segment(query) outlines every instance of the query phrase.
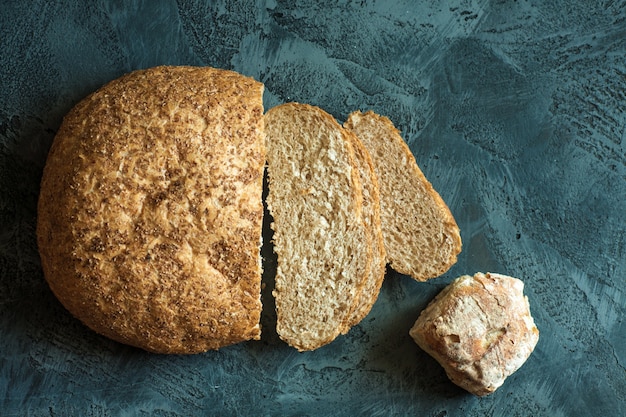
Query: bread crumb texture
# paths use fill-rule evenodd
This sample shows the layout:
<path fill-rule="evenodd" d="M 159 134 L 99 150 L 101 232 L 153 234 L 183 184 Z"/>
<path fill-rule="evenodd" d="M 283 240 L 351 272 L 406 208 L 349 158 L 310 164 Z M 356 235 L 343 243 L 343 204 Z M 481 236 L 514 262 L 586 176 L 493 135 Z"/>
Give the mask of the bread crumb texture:
<path fill-rule="evenodd" d="M 523 294 L 524 283 L 518 279 L 494 273 L 478 273 L 473 276 L 461 276 L 441 291 L 420 315 L 410 331 L 410 335 L 421 348 L 435 358 L 444 368 L 451 381 L 468 391 L 479 396 L 490 394 L 503 384 L 505 379 L 521 367 L 531 354 L 538 342 L 539 332 L 530 313 L 528 299 Z"/>
<path fill-rule="evenodd" d="M 387 260 L 393 269 L 421 281 L 440 276 L 455 264 L 462 247 L 459 229 L 453 216 L 444 201 L 426 178 L 417 164 L 414 156 L 391 121 L 386 117 L 378 115 L 371 111 L 364 113 L 357 111 L 350 114 L 343 126 L 355 133 L 365 146 L 371 156 L 380 189 L 380 196 L 382 231 Z"/>
<path fill-rule="evenodd" d="M 118 341 L 158 353 L 196 353 L 260 337 L 261 231 L 263 211 L 261 192 L 265 157 L 262 83 L 233 72 L 205 67 L 158 67 L 133 72 L 109 83 L 76 105 L 66 116 L 51 147 L 42 180 L 38 211 L 37 237 L 44 273 L 53 292 L 71 313 L 95 331 Z"/>
<path fill-rule="evenodd" d="M 268 155 L 269 192 L 267 198 L 267 205 L 273 217 L 274 247 L 278 260 L 274 294 L 277 314 L 277 332 L 284 341 L 301 351 L 314 349 L 329 343 L 346 330 L 345 325 L 351 320 L 357 295 L 364 285 L 371 262 L 371 238 L 363 220 L 363 194 L 353 148 L 345 131 L 330 115 L 317 107 L 296 103 L 288 103 L 270 109 L 266 114 L 266 132 Z"/>

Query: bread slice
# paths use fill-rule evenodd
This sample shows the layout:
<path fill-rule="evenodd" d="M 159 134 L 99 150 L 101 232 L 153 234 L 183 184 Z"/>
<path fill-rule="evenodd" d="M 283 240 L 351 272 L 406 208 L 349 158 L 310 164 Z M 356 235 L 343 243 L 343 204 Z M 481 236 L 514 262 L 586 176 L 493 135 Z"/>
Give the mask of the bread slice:
<path fill-rule="evenodd" d="M 262 83 L 234 72 L 202 67 L 158 67 L 131 73 L 113 81 L 82 101 L 66 116 L 54 140 L 43 174 L 38 210 L 37 236 L 44 274 L 53 292 L 70 312 L 94 330 L 118 341 L 159 353 L 196 353 L 259 337 L 261 269 L 262 186 L 265 157 L 263 129 Z"/>
<path fill-rule="evenodd" d="M 342 333 L 346 333 L 352 327 L 358 324 L 371 310 L 378 297 L 386 273 L 386 256 L 382 231 L 380 212 L 380 198 L 379 187 L 372 160 L 366 148 L 353 132 L 345 130 L 353 148 L 363 191 L 363 219 L 367 233 L 371 235 L 372 255 L 372 262 L 367 274 L 365 283 L 358 293 L 349 322 L 345 325 Z"/>
<path fill-rule="evenodd" d="M 287 103 L 270 109 L 265 116 L 269 190 L 266 200 L 269 211 L 273 217 L 274 249 L 277 255 L 277 269 L 274 294 L 277 314 L 277 333 L 285 342 L 301 351 L 316 349 L 334 340 L 351 320 L 357 296 L 366 279 L 371 262 L 371 236 L 363 222 L 363 193 L 351 140 L 343 128 L 327 113 L 318 107 L 295 103 Z"/>
<path fill-rule="evenodd" d="M 459 229 L 448 207 L 426 178 L 418 166 L 412 153 L 390 120 L 371 111 L 364 113 L 358 111 L 350 114 L 344 126 L 356 134 L 368 150 L 372 158 L 380 189 L 382 231 L 387 259 L 393 269 L 401 273 L 409 275 L 420 282 L 443 274 L 454 264 L 461 249 L 461 241 Z"/>

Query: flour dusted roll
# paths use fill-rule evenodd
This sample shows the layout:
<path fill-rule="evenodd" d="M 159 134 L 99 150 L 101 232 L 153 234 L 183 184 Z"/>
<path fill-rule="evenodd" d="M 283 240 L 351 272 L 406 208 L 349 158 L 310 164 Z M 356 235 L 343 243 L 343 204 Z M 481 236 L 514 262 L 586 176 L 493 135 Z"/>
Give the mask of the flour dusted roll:
<path fill-rule="evenodd" d="M 539 332 L 530 313 L 528 299 L 523 294 L 524 285 L 521 280 L 503 275 L 491 273 L 478 273 L 473 276 L 461 276 L 441 291 L 420 315 L 410 331 L 410 335 L 421 348 L 437 360 L 444 368 L 449 378 L 457 385 L 478 396 L 490 394 L 503 384 L 506 378 L 522 366 L 534 349 L 539 337 Z"/>

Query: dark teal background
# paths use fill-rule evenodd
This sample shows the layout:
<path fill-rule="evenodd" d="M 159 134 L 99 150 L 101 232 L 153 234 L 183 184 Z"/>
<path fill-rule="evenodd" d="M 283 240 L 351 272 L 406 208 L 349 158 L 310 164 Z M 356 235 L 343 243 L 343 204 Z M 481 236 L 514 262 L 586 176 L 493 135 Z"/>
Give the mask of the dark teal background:
<path fill-rule="evenodd" d="M 626 57 L 626 3 L 622 1 L 339 1 L 329 2 L 237 1 L 3 1 L 0 9 L 0 416 L 199 416 L 206 415 L 529 416 L 626 416 Z M 47 152 L 64 114 L 91 91 L 126 72 L 161 64 L 207 65 L 239 71 L 265 83 L 265 108 L 290 100 L 320 105 L 341 121 L 354 109 L 372 109 L 391 118 L 404 135 L 421 168 L 454 212 L 465 244 L 457 264 L 442 277 L 423 284 L 389 271 L 379 299 L 369 316 L 349 333 L 315 352 L 299 353 L 279 341 L 272 327 L 272 300 L 265 290 L 264 339 L 194 356 L 157 356 L 112 342 L 91 332 L 70 316 L 54 298 L 42 276 L 35 240 L 36 208 L 39 183 Z M 523 279 L 541 338 L 529 361 L 490 397 L 477 398 L 452 385 L 436 362 L 414 345 L 407 332 L 424 306 L 454 277 L 479 271 L 505 273 Z M 272 249 L 266 247 L 267 285 L 271 289 Z"/>

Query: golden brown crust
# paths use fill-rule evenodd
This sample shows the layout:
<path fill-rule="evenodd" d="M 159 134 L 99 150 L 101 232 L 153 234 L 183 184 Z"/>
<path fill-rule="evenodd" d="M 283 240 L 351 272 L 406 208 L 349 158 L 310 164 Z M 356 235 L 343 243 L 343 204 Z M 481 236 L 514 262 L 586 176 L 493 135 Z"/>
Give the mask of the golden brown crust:
<path fill-rule="evenodd" d="M 530 314 L 528 300 L 523 294 L 523 283 L 519 279 L 492 273 L 478 273 L 473 276 L 462 276 L 445 288 L 427 307 L 420 315 L 410 332 L 411 336 L 419 346 L 436 359 L 444 368 L 451 381 L 472 393 L 481 396 L 491 393 L 503 384 L 505 379 L 522 366 L 533 350 L 538 340 L 539 333 Z"/>
<path fill-rule="evenodd" d="M 263 132 L 262 84 L 231 71 L 196 67 L 158 67 L 131 73 L 113 81 L 83 100 L 66 116 L 50 150 L 41 185 L 38 213 L 38 243 L 45 276 L 55 294 L 70 312 L 94 330 L 113 339 L 151 351 L 165 353 L 195 353 L 259 337 L 261 266 L 259 252 L 263 211 L 261 197 L 265 150 Z"/>

